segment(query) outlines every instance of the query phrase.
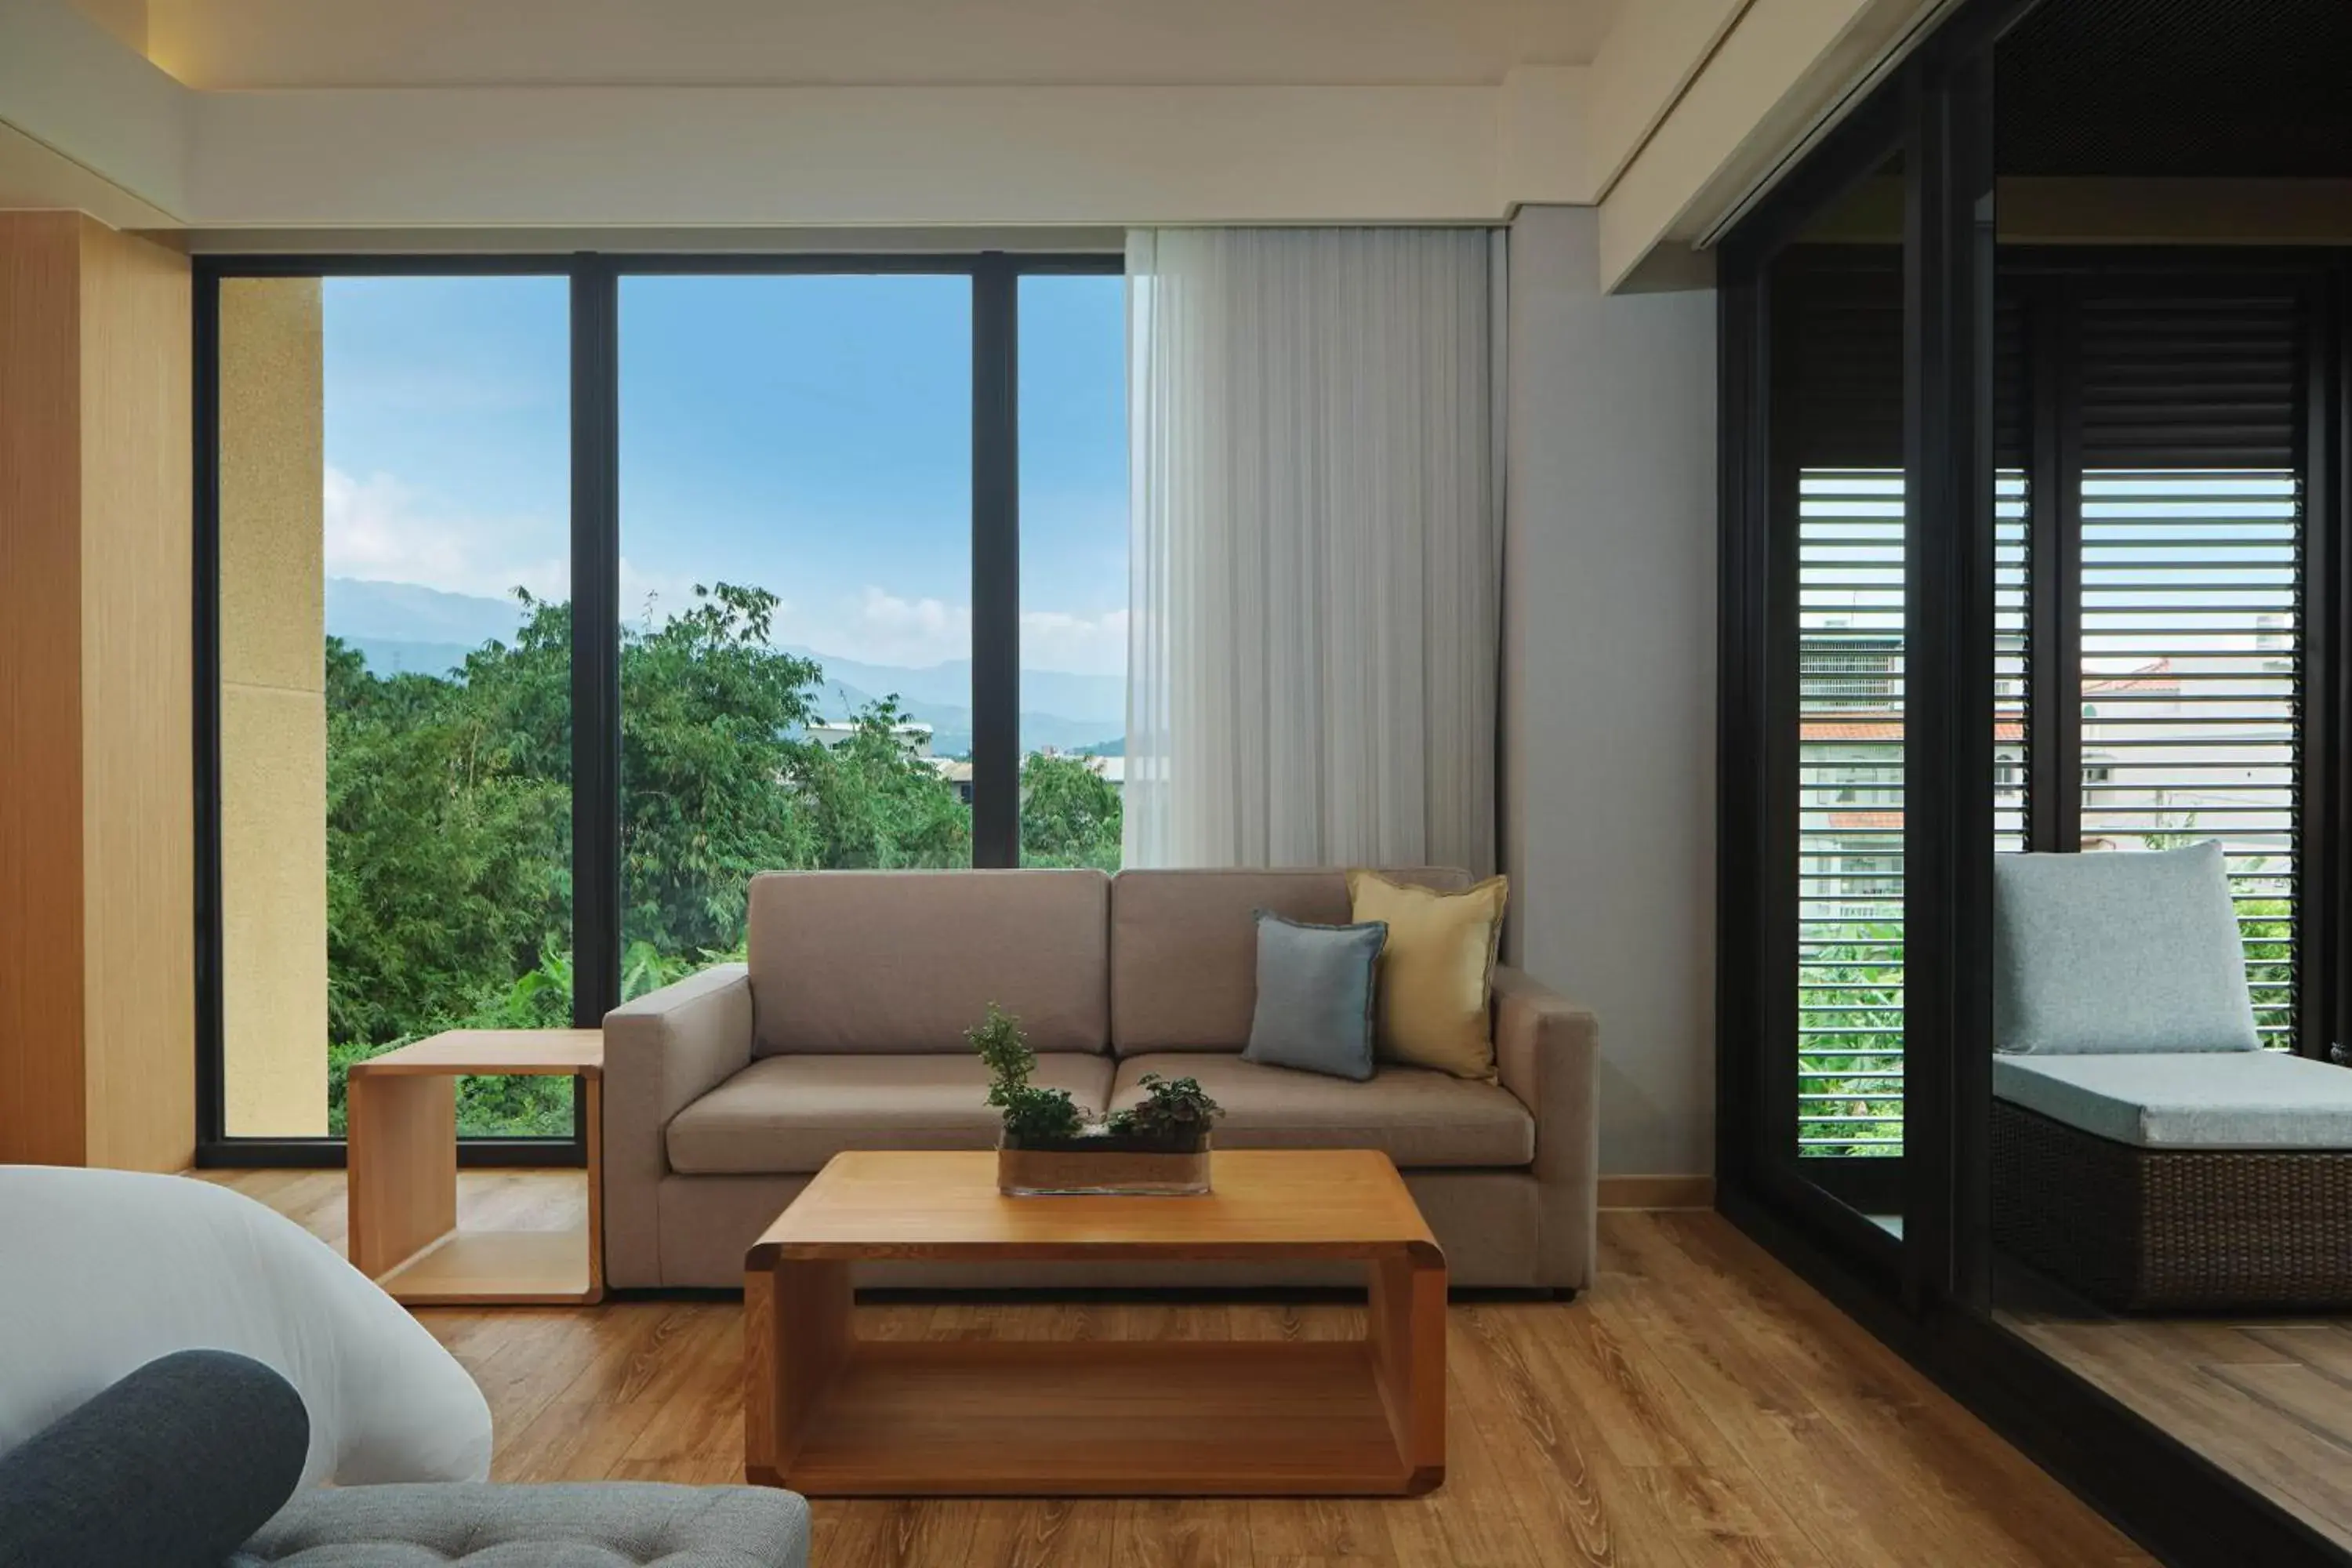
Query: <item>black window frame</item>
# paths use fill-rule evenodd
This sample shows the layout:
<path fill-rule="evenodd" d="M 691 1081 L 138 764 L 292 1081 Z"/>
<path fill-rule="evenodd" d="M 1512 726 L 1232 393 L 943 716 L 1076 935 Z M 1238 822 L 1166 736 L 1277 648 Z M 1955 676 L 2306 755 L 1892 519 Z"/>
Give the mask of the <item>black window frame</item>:
<path fill-rule="evenodd" d="M 972 409 L 973 869 L 1019 866 L 1020 645 L 1019 282 L 1025 276 L 1119 276 L 1125 258 L 1118 252 L 982 250 L 966 252 L 346 254 L 201 255 L 192 258 L 194 363 L 194 761 L 197 1083 L 196 1165 L 200 1167 L 341 1167 L 347 1154 L 343 1138 L 230 1137 L 226 1127 L 221 900 L 218 378 L 220 283 L 232 278 L 543 277 L 565 279 L 570 294 L 573 1025 L 593 1028 L 621 998 L 619 458 L 619 283 L 634 276 L 917 275 L 969 278 L 972 289 Z M 571 1138 L 465 1137 L 458 1143 L 464 1167 L 585 1165 L 584 1107 L 576 1101 Z"/>

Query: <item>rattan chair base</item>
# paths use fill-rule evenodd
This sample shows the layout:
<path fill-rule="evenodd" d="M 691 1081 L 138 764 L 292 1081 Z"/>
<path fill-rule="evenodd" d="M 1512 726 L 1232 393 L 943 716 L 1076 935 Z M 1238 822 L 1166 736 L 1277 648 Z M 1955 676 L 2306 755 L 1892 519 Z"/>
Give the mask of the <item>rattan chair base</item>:
<path fill-rule="evenodd" d="M 2148 1150 L 2103 1138 L 1998 1098 L 1990 1116 L 1992 1228 L 1997 1247 L 2110 1310 L 2118 1311 L 2336 1310 L 2352 1307 L 2352 1150 L 2304 1152 Z"/>

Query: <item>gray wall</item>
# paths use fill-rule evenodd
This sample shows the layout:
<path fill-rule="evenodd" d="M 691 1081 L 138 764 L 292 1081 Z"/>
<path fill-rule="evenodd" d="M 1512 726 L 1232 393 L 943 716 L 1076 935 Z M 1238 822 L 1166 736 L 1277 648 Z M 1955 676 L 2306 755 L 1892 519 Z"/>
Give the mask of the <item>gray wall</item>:
<path fill-rule="evenodd" d="M 1712 1171 L 1716 584 L 1714 294 L 1704 289 L 1604 296 L 1599 290 L 1596 216 L 1591 208 L 1526 207 L 1511 227 L 1502 787 L 1506 867 L 1513 880 L 1513 960 L 1598 1012 L 1601 1026 L 1601 1168 L 1606 1173 L 1680 1174 Z"/>

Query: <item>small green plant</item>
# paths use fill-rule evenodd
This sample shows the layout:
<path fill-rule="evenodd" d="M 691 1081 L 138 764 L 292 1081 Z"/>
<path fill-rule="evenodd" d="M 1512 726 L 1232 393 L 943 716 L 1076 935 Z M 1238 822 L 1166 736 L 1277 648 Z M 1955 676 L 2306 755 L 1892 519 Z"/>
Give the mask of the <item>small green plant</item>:
<path fill-rule="evenodd" d="M 982 1022 L 966 1031 L 966 1037 L 992 1076 L 986 1103 L 1000 1110 L 1005 1139 L 1015 1144 L 1034 1145 L 1079 1137 L 1087 1118 L 1066 1090 L 1034 1086 L 1027 1082 L 1037 1058 L 1019 1026 L 1019 1020 L 992 1001 Z"/>
<path fill-rule="evenodd" d="M 1168 1079 L 1156 1073 L 1145 1073 L 1139 1080 L 1147 1098 L 1136 1106 L 1113 1113 L 1105 1125 L 1110 1135 L 1184 1148 L 1197 1148 L 1223 1110 L 1192 1076 Z"/>

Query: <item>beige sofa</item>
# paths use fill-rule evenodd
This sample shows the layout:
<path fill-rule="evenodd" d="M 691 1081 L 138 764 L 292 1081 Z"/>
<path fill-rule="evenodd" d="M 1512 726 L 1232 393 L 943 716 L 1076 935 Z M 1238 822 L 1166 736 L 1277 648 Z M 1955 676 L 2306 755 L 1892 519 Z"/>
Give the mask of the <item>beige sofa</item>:
<path fill-rule="evenodd" d="M 996 1135 L 982 1070 L 961 1035 L 992 1000 L 1019 1016 L 1040 1058 L 1035 1078 L 1100 1110 L 1135 1100 L 1142 1073 L 1191 1074 L 1227 1109 L 1214 1136 L 1222 1148 L 1377 1146 L 1391 1154 L 1441 1243 L 1455 1285 L 1577 1289 L 1591 1279 L 1596 1184 L 1595 1026 L 1592 1016 L 1507 966 L 1495 974 L 1498 1084 L 1390 1065 L 1363 1084 L 1243 1061 L 1255 1001 L 1255 910 L 1329 924 L 1348 920 L 1350 901 L 1339 870 L 1039 870 L 785 873 L 759 876 L 750 889 L 748 963 L 719 966 L 621 1006 L 606 1016 L 603 1142 L 606 1274 L 614 1287 L 740 1287 L 746 1247 L 835 1152 L 853 1149 L 990 1148 Z M 1339 1283 L 1328 1264 L 1278 1272 L 1034 1265 L 1014 1274 L 877 1265 L 863 1284 L 971 1286 Z M 1464 886 L 1463 872 L 1432 869 L 1400 874 L 1434 886 Z"/>

